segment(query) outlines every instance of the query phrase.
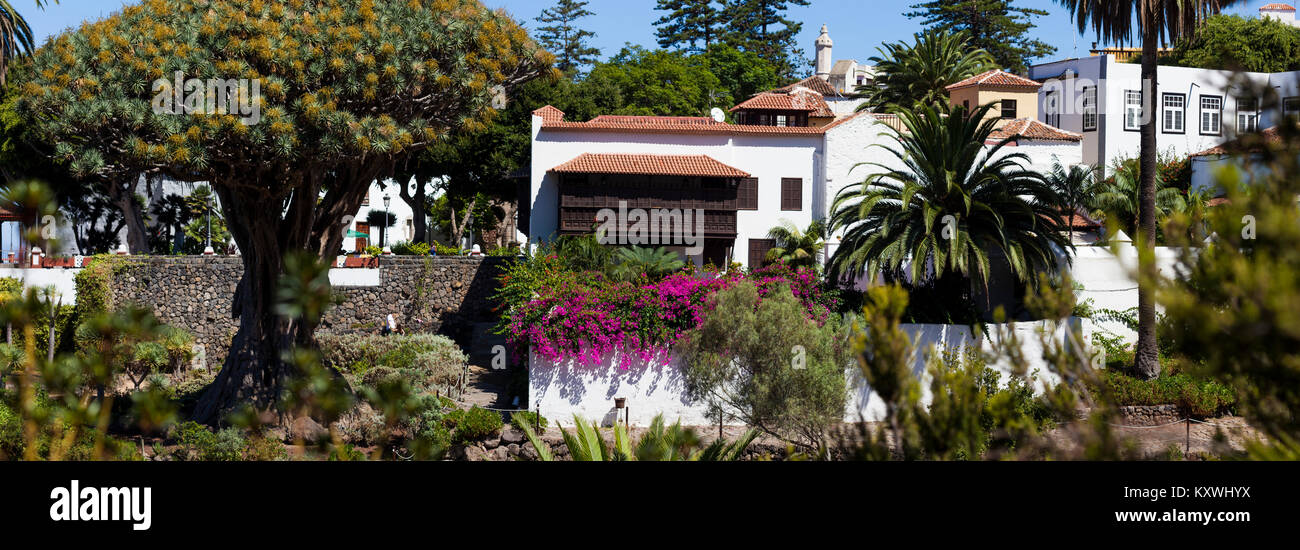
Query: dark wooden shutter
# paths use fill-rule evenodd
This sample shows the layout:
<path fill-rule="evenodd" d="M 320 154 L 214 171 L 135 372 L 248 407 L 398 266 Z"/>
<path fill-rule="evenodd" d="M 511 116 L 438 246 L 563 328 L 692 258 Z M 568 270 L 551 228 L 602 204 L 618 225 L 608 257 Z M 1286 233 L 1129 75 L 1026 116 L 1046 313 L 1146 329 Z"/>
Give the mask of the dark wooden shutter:
<path fill-rule="evenodd" d="M 769 239 L 750 239 L 749 243 L 748 264 L 749 268 L 754 269 L 762 267 L 770 250 L 775 247 L 775 240 Z"/>
<path fill-rule="evenodd" d="M 737 208 L 741 210 L 758 210 L 758 178 L 746 178 L 740 180 L 737 193 L 738 204 Z"/>
<path fill-rule="evenodd" d="M 803 209 L 802 192 L 802 178 L 783 178 L 781 184 L 781 210 L 786 211 L 799 211 Z"/>

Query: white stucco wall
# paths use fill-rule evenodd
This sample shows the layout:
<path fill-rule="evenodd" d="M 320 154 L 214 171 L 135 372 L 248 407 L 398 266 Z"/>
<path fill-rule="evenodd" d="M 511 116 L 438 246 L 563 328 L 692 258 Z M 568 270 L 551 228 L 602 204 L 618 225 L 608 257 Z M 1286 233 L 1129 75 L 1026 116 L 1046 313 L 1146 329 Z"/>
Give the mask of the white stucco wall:
<path fill-rule="evenodd" d="M 746 263 L 749 239 L 764 239 L 771 228 L 786 219 L 803 229 L 812 221 L 821 174 L 822 136 L 817 134 L 801 135 L 709 135 L 556 131 L 542 130 L 540 118 L 534 117 L 534 131 L 531 177 L 532 210 L 530 216 L 530 233 L 534 241 L 547 241 L 558 231 L 558 177 L 548 171 L 585 153 L 657 154 L 662 155 L 707 155 L 724 164 L 745 171 L 758 179 L 758 210 L 739 210 L 733 261 Z M 803 209 L 799 211 L 781 211 L 781 178 L 801 178 L 803 182 Z"/>
<path fill-rule="evenodd" d="M 571 425 L 574 414 L 603 425 L 612 424 L 616 412 L 614 399 L 626 397 L 630 422 L 634 426 L 648 426 L 656 415 L 662 414 L 669 423 L 679 420 L 685 425 L 703 426 L 717 424 L 717 418 L 708 416 L 705 404 L 692 402 L 687 398 L 679 358 L 667 357 L 647 362 L 634 357 L 625 368 L 619 365 L 619 355 L 611 353 L 604 356 L 598 365 L 581 365 L 571 361 L 553 363 L 534 354 L 530 358 L 529 383 L 530 407 L 549 419 Z M 926 359 L 932 349 L 962 349 L 973 345 L 989 350 L 992 342 L 983 336 L 973 336 L 968 326 L 942 325 L 902 325 L 914 343 L 913 373 L 923 380 L 923 402 L 929 403 L 928 379 L 925 375 Z M 865 384 L 856 368 L 848 368 L 846 374 L 849 392 L 844 421 L 880 421 L 885 409 L 878 396 Z M 1041 359 L 1042 348 L 1038 334 L 1045 322 L 1005 324 L 1016 332 L 1028 363 L 1027 372 L 1039 371 L 1038 389 L 1060 382 Z M 1010 364 L 989 365 L 1004 373 L 1002 384 L 1009 380 Z M 1054 338 L 1063 339 L 1067 331 L 1062 326 L 1054 334 Z M 991 326 L 990 338 L 997 338 L 999 326 Z M 1084 323 L 1084 333 L 1091 329 Z"/>
<path fill-rule="evenodd" d="M 1119 63 L 1111 56 L 1095 56 L 1036 65 L 1029 70 L 1030 78 L 1041 80 L 1057 77 L 1068 69 L 1075 73 L 1076 78 L 1064 80 L 1047 80 L 1040 94 L 1038 119 L 1047 120 L 1046 93 L 1054 91 L 1059 92 L 1063 109 L 1059 128 L 1084 134 L 1084 162 L 1107 166 L 1117 158 L 1136 157 L 1139 148 L 1140 132 L 1124 128 L 1124 98 L 1126 90 L 1141 91 L 1140 64 Z M 1233 72 L 1182 67 L 1162 66 L 1158 69 L 1158 88 L 1154 104 L 1154 116 L 1162 117 L 1163 93 L 1176 93 L 1185 95 L 1184 132 L 1165 132 L 1161 118 L 1157 118 L 1157 145 L 1161 152 L 1182 157 L 1208 149 L 1236 137 L 1237 97 L 1245 95 L 1248 88 L 1259 90 L 1272 89 L 1281 97 L 1300 97 L 1300 72 L 1268 73 L 1241 73 L 1235 82 Z M 1200 98 L 1203 94 L 1222 97 L 1222 135 L 1203 135 L 1200 130 Z M 1096 130 L 1083 131 L 1081 105 L 1082 87 L 1095 84 L 1098 88 L 1099 123 Z M 1259 111 L 1258 130 L 1277 125 L 1277 112 Z"/>
<path fill-rule="evenodd" d="M 0 277 L 13 278 L 21 280 L 26 288 L 39 288 L 53 286 L 56 292 L 55 301 L 61 296 L 63 305 L 75 305 L 76 294 L 75 289 L 75 275 L 82 270 L 78 268 L 27 269 L 8 267 L 0 267 Z"/>
<path fill-rule="evenodd" d="M 1137 268 L 1137 249 L 1131 245 L 1124 245 L 1114 254 L 1108 247 L 1094 246 L 1081 246 L 1077 247 L 1071 274 L 1073 280 L 1085 288 L 1076 294 L 1079 301 L 1092 299 L 1094 308 L 1123 311 L 1136 307 L 1138 303 L 1137 283 L 1134 275 Z M 1176 269 L 1180 249 L 1158 246 L 1155 251 L 1157 269 L 1162 276 L 1172 278 L 1179 276 Z M 1123 338 L 1129 342 L 1135 342 L 1137 335 L 1121 323 L 1111 321 L 1091 323 L 1094 330 L 1103 330 Z M 1164 310 L 1157 305 L 1157 311 Z"/>

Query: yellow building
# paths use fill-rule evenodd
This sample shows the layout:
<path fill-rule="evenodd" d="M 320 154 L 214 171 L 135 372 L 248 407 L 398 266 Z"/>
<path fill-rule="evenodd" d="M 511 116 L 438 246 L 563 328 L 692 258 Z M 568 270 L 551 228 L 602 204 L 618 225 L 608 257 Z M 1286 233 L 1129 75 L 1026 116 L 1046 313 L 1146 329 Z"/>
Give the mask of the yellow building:
<path fill-rule="evenodd" d="M 1126 63 L 1132 62 L 1140 56 L 1142 52 L 1142 48 L 1138 47 L 1107 47 L 1109 48 L 1090 49 L 1091 56 L 1108 55 L 1114 57 L 1117 62 Z M 1158 57 L 1170 53 L 1172 48 L 1158 48 Z"/>
<path fill-rule="evenodd" d="M 949 94 L 951 104 L 964 106 L 969 109 L 995 102 L 999 103 L 988 114 L 988 118 L 997 118 L 1002 120 L 999 127 L 1006 121 L 1025 118 L 1033 119 L 1038 117 L 1038 92 L 1041 87 L 1039 82 L 999 70 L 992 70 L 945 87 Z"/>

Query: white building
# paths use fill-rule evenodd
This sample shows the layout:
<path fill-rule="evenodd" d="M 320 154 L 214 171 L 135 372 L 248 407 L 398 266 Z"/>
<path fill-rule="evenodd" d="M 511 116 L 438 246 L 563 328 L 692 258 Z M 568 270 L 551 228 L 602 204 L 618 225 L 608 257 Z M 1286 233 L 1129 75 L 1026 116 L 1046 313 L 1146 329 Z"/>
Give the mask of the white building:
<path fill-rule="evenodd" d="M 706 117 L 599 116 L 589 121 L 571 121 L 550 105 L 533 112 L 528 236 L 534 244 L 564 235 L 590 234 L 604 227 L 609 243 L 667 246 L 701 264 L 759 266 L 775 242 L 767 237 L 770 230 L 786 221 L 804 229 L 811 221 L 827 219 L 834 197 L 846 186 L 862 182 L 881 165 L 901 169 L 900 161 L 883 147 L 893 146 L 896 132 L 903 131 L 898 116 L 855 111 L 860 102 L 832 88 L 820 75 L 754 96 L 732 108 L 736 124 Z M 1001 109 L 991 116 L 1002 118 L 988 145 L 1005 144 L 999 154 L 1025 154 L 1030 168 L 1045 171 L 1057 162 L 1068 166 L 1082 162 L 1081 135 L 1055 128 L 1013 109 Z M 658 242 L 648 242 L 633 216 L 637 208 L 649 212 L 704 210 L 703 246 L 697 249 L 661 233 Z M 980 101 L 983 93 L 1003 93 L 998 84 L 1012 75 L 996 74 L 989 81 L 962 88 Z M 830 39 L 825 33 L 817 41 L 819 73 L 828 66 Z M 1037 84 L 1016 76 L 1025 100 L 1034 101 Z M 601 216 L 616 213 L 621 225 L 609 229 Z M 831 234 L 824 254 L 833 254 L 839 240 Z"/>
<path fill-rule="evenodd" d="M 1269 3 L 1259 8 L 1259 13 L 1261 18 L 1268 18 L 1277 20 L 1292 26 L 1300 26 L 1300 22 L 1296 21 L 1296 8 L 1288 4 L 1282 3 Z"/>
<path fill-rule="evenodd" d="M 1287 114 L 1300 114 L 1300 72 L 1272 73 L 1239 73 L 1183 67 L 1159 66 L 1158 71 L 1158 97 L 1154 99 L 1158 147 L 1161 152 L 1183 158 L 1233 139 L 1239 134 L 1264 129 L 1277 124 L 1277 110 L 1268 107 L 1277 102 Z M 1145 94 L 1140 77 L 1140 65 L 1118 62 L 1113 56 L 1101 55 L 1038 65 L 1030 68 L 1030 77 L 1045 84 L 1040 91 L 1038 118 L 1047 124 L 1083 135 L 1083 162 L 1109 167 L 1116 159 L 1137 157 Z"/>
<path fill-rule="evenodd" d="M 816 76 L 829 83 L 832 89 L 839 94 L 851 94 L 860 86 L 869 86 L 875 82 L 875 66 L 861 64 L 852 59 L 834 60 L 833 53 L 833 41 L 830 37 L 827 26 L 823 24 L 820 35 L 815 42 L 815 58 Z"/>

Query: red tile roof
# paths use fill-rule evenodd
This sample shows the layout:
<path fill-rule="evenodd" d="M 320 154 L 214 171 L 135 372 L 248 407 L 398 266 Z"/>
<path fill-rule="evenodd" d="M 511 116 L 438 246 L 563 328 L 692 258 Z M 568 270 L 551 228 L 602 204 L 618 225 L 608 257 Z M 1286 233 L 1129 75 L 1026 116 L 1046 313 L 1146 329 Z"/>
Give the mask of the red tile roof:
<path fill-rule="evenodd" d="M 1215 207 L 1220 206 L 1226 204 L 1231 204 L 1231 202 L 1228 198 L 1224 197 L 1218 197 L 1210 199 L 1206 202 L 1206 207 Z"/>
<path fill-rule="evenodd" d="M 1218 155 L 1222 155 L 1231 153 L 1254 152 L 1259 152 L 1259 142 L 1252 143 L 1250 147 L 1246 147 L 1242 142 L 1242 136 L 1238 138 L 1190 155 L 1190 157 L 1197 157 Z M 1257 134 L 1258 138 L 1271 145 L 1276 145 L 1282 142 L 1281 138 L 1276 127 L 1272 127 L 1261 131 Z"/>
<path fill-rule="evenodd" d="M 600 115 L 589 122 L 596 123 L 633 124 L 651 125 L 690 124 L 706 124 L 711 125 L 716 123 L 711 117 L 649 116 L 604 115 Z"/>
<path fill-rule="evenodd" d="M 1033 80 L 999 70 L 991 70 L 948 86 L 944 89 L 949 91 L 972 86 L 989 86 L 1023 88 L 1037 90 L 1043 85 Z"/>
<path fill-rule="evenodd" d="M 555 112 L 543 117 L 543 129 L 550 131 L 616 132 L 625 133 L 715 135 L 761 135 L 784 136 L 816 136 L 824 133 L 822 129 L 814 127 L 788 127 L 740 125 L 715 122 L 711 119 L 700 117 L 615 116 L 611 115 L 600 116 L 588 122 L 568 122 L 554 115 L 559 110 L 552 108 Z M 546 108 L 534 112 L 540 116 Z"/>
<path fill-rule="evenodd" d="M 550 105 L 547 105 L 532 112 L 532 115 L 542 118 L 544 123 L 563 121 L 564 113 L 556 107 Z"/>
<path fill-rule="evenodd" d="M 1261 7 L 1260 10 L 1269 10 L 1292 11 L 1296 11 L 1296 8 L 1290 5 L 1282 3 L 1271 3 Z"/>
<path fill-rule="evenodd" d="M 837 97 L 842 96 L 825 80 L 817 76 L 813 76 L 800 81 L 771 91 L 778 93 L 788 93 L 799 87 L 806 88 L 828 97 Z"/>
<path fill-rule="evenodd" d="M 1056 128 L 1034 119 L 1023 118 L 1008 121 L 989 135 L 990 139 L 997 140 L 1011 140 L 1018 139 L 1076 142 L 1082 141 L 1083 135 Z"/>
<path fill-rule="evenodd" d="M 730 178 L 749 178 L 750 174 L 722 163 L 706 155 L 662 155 L 640 154 L 598 154 L 584 153 L 576 158 L 553 168 L 549 171 L 557 173 L 612 174 L 683 176 Z"/>
<path fill-rule="evenodd" d="M 1075 214 L 1074 223 L 1070 229 L 1077 231 L 1080 230 L 1093 230 L 1102 227 L 1102 223 L 1094 219 L 1085 211 L 1081 210 L 1077 210 Z M 1060 224 L 1065 227 L 1070 227 L 1070 218 L 1068 209 L 1062 209 L 1059 215 Z M 1044 218 L 1049 215 L 1043 214 Z"/>
<path fill-rule="evenodd" d="M 743 110 L 807 111 L 811 117 L 831 117 L 835 116 L 822 96 L 815 92 L 803 90 L 797 90 L 789 93 L 762 92 L 754 96 L 731 109 L 732 112 Z"/>

